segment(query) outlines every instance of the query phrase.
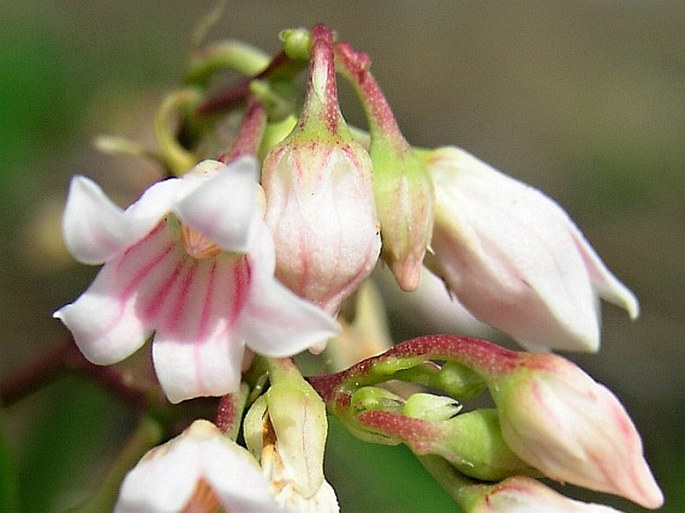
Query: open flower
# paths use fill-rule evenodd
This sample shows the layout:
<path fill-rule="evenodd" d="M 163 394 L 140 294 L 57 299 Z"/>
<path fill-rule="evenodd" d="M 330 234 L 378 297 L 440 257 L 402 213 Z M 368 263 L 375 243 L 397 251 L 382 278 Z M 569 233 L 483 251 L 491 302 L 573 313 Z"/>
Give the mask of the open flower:
<path fill-rule="evenodd" d="M 663 502 L 663 496 L 644 458 L 640 436 L 621 403 L 607 388 L 597 382 L 568 360 L 553 354 L 530 354 L 518 353 L 518 361 L 512 368 L 495 373 L 489 380 L 489 387 L 498 410 L 504 440 L 516 454 L 552 479 L 626 497 L 648 508 L 658 508 Z"/>
<path fill-rule="evenodd" d="M 63 221 L 64 238 L 71 253 L 80 261 L 92 264 L 105 263 L 92 285 L 75 301 L 54 313 L 73 333 L 76 343 L 85 356 L 96 364 L 107 365 L 120 361 L 136 351 L 154 331 L 153 356 L 156 373 L 169 401 L 176 402 L 198 396 L 226 394 L 237 390 L 245 345 L 258 353 L 275 357 L 291 356 L 313 345 L 319 345 L 339 330 L 335 321 L 318 308 L 295 295 L 274 279 L 275 258 L 272 239 L 256 205 L 258 165 L 251 159 L 244 159 L 227 166 L 215 161 L 204 161 L 181 178 L 171 179 L 152 185 L 139 200 L 123 211 L 109 201 L 98 186 L 86 178 L 77 176 L 72 181 Z"/>
<path fill-rule="evenodd" d="M 537 350 L 547 347 L 566 350 L 596 351 L 599 346 L 598 296 L 624 307 L 633 319 L 638 316 L 638 303 L 633 294 L 609 271 L 572 221 L 557 203 L 537 190 L 507 176 L 462 150 L 450 146 L 425 154 L 434 183 L 436 198 L 436 218 L 432 242 L 433 255 L 426 259 L 429 268 L 443 278 L 449 290 L 477 318 L 509 334 L 528 350 Z"/>
<path fill-rule="evenodd" d="M 193 511 L 219 511 L 222 506 L 226 511 L 252 513 L 272 513 L 286 510 L 277 504 L 270 491 L 270 486 L 253 456 L 245 448 L 241 447 L 223 435 L 216 426 L 206 420 L 197 420 L 178 437 L 148 452 L 124 479 L 114 513 L 134 513 L 143 511 L 150 513 L 167 513 Z"/>

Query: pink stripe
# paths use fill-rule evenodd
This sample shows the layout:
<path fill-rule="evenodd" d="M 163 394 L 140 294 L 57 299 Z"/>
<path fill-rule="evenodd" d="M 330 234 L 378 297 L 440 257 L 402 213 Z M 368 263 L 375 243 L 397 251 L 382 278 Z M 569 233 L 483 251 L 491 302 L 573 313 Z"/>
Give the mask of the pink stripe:
<path fill-rule="evenodd" d="M 183 264 L 185 264 L 179 273 L 184 272 L 184 276 L 181 282 L 180 287 L 165 321 L 165 326 L 169 333 L 178 333 L 183 327 L 190 328 L 193 323 L 193 319 L 186 319 L 184 315 L 186 308 L 189 303 L 189 294 L 198 269 L 198 262 L 193 259 L 184 259 Z M 186 332 L 190 331 L 186 328 Z"/>
<path fill-rule="evenodd" d="M 229 313 L 229 326 L 233 327 L 245 305 L 249 290 L 251 271 L 247 257 L 241 257 L 235 264 L 233 271 L 233 277 L 234 293 L 232 298 L 231 309 Z"/>
<path fill-rule="evenodd" d="M 185 263 L 183 258 L 180 260 L 167 279 L 162 284 L 158 290 L 151 296 L 149 306 L 148 304 L 144 311 L 144 317 L 148 322 L 152 322 L 159 313 L 170 290 L 179 276 Z"/>
<path fill-rule="evenodd" d="M 174 248 L 176 244 L 174 242 L 170 242 L 157 253 L 152 256 L 144 265 L 140 266 L 131 279 L 123 289 L 122 294 L 123 298 L 128 298 L 134 291 L 139 289 L 142 282 L 150 273 Z M 151 241 L 153 237 L 159 234 L 162 223 L 144 239 L 124 252 L 116 266 L 117 276 L 125 263 L 136 257 L 138 252 L 144 252 L 146 243 Z"/>
<path fill-rule="evenodd" d="M 211 320 L 212 307 L 215 291 L 217 265 L 217 261 L 215 259 L 211 267 L 206 285 L 204 288 L 204 295 L 201 313 L 198 325 L 197 341 L 204 341 L 208 335 L 208 329 L 210 318 Z"/>

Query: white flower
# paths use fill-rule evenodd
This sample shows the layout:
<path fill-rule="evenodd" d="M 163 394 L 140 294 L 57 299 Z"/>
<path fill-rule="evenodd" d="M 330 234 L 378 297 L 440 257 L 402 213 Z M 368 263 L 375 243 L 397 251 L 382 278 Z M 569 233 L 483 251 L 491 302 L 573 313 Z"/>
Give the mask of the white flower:
<path fill-rule="evenodd" d="M 168 513 L 192 511 L 218 511 L 220 505 L 230 512 L 253 513 L 269 513 L 286 511 L 276 503 L 271 494 L 269 484 L 253 456 L 245 449 L 224 436 L 215 425 L 205 420 L 197 420 L 178 437 L 163 445 L 150 450 L 124 479 L 114 513 Z"/>
<path fill-rule="evenodd" d="M 435 255 L 427 258 L 428 267 L 444 279 L 449 290 L 477 318 L 509 334 L 528 350 L 549 349 L 595 351 L 599 348 L 599 319 L 597 295 L 625 308 L 633 319 L 638 316 L 638 303 L 635 297 L 606 267 L 575 225 L 558 204 L 537 190 L 507 176 L 462 150 L 452 147 L 445 147 L 427 154 L 427 162 L 434 182 L 436 198 L 436 221 L 431 245 Z"/>
<path fill-rule="evenodd" d="M 290 292 L 273 278 L 275 265 L 273 242 L 256 206 L 258 165 L 251 159 L 244 159 L 228 166 L 215 161 L 204 161 L 181 178 L 170 179 L 151 186 L 141 198 L 124 211 L 115 206 L 91 180 L 77 176 L 72 181 L 63 221 L 64 238 L 75 259 L 91 264 L 106 263 L 89 289 L 75 301 L 54 313 L 72 332 L 77 345 L 88 359 L 97 364 L 106 365 L 121 361 L 141 347 L 154 331 L 153 357 L 156 373 L 169 401 L 176 402 L 199 396 L 227 394 L 238 389 L 245 345 L 258 353 L 274 357 L 289 356 L 323 342 L 338 331 L 336 322 L 321 310 Z"/>

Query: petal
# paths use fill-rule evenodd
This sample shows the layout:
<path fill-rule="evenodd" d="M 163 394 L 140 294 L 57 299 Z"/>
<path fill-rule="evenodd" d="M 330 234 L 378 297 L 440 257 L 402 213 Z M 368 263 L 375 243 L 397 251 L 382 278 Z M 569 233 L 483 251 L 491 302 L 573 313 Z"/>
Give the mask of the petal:
<path fill-rule="evenodd" d="M 563 210 L 552 200 L 536 190 L 508 177 L 468 154 L 455 150 L 446 165 L 433 168 L 438 213 L 432 245 L 437 257 L 428 259 L 428 263 L 442 276 L 459 299 L 476 317 L 510 334 L 525 347 L 536 350 L 545 345 L 572 350 L 596 350 L 599 343 L 599 322 L 595 298 L 584 262 L 569 231 L 572 224 Z"/>
<path fill-rule="evenodd" d="M 114 510 L 115 513 L 161 513 L 180 512 L 190 499 L 200 477 L 200 459 L 196 444 L 188 441 L 184 443 L 181 436 L 164 445 L 151 450 L 127 475 L 122 484 L 118 500 Z"/>
<path fill-rule="evenodd" d="M 245 252 L 252 236 L 253 220 L 257 215 L 257 206 L 256 201 L 258 168 L 254 158 L 244 158 L 228 166 L 223 166 L 190 194 L 177 204 L 174 210 L 182 222 L 194 228 L 226 250 Z"/>
<path fill-rule="evenodd" d="M 240 320 L 240 331 L 247 345 L 257 353 L 273 357 L 282 357 L 291 356 L 313 346 L 321 349 L 327 339 L 339 333 L 340 328 L 337 322 L 321 309 L 294 294 L 274 278 L 258 277 L 253 284 L 248 301 Z"/>
<path fill-rule="evenodd" d="M 323 350 L 328 338 L 340 332 L 340 325 L 324 311 L 293 293 L 273 277 L 275 263 L 274 246 L 270 231 L 260 218 L 255 224 L 255 236 L 249 256 L 246 260 L 251 283 L 246 305 L 240 319 L 240 332 L 247 345 L 257 353 L 275 357 L 291 356 L 311 347 Z"/>
<path fill-rule="evenodd" d="M 110 260 L 123 250 L 137 242 L 154 228 L 176 202 L 180 193 L 189 190 L 182 180 L 172 179 L 157 183 L 148 188 L 141 198 L 124 211 L 110 201 L 97 184 L 85 177 L 77 176 L 72 181 L 63 218 L 63 232 L 66 245 L 75 258 L 84 263 L 97 264 Z"/>
<path fill-rule="evenodd" d="M 598 504 L 581 502 L 565 497 L 532 478 L 521 476 L 514 476 L 494 485 L 491 493 L 484 497 L 482 502 L 474 508 L 473 513 L 579 513 L 622 513 L 612 508 Z"/>
<path fill-rule="evenodd" d="M 600 296 L 604 299 L 624 308 L 628 313 L 631 319 L 636 319 L 639 315 L 639 304 L 635 295 L 622 283 L 610 271 L 587 241 L 579 229 L 571 222 L 570 231 L 576 243 L 577 248 L 583 259 L 586 267 L 589 273 L 592 284 Z"/>
<path fill-rule="evenodd" d="M 245 449 L 225 439 L 216 438 L 205 442 L 201 449 L 201 455 L 203 466 L 203 473 L 212 488 L 219 497 L 226 510 L 244 513 L 273 513 L 281 510 L 272 496 L 269 485 L 251 454 Z"/>
<path fill-rule="evenodd" d="M 230 511 L 243 511 L 247 513 L 270 513 L 279 510 L 269 491 L 269 486 L 262 474 L 257 463 L 248 451 L 223 436 L 216 426 L 204 420 L 197 420 L 186 431 L 171 441 L 150 451 L 125 478 L 115 510 L 116 513 L 141 512 L 163 513 L 183 511 L 190 499 L 199 480 L 203 477 L 219 497 L 223 506 Z"/>
<path fill-rule="evenodd" d="M 239 263 L 228 259 L 216 259 L 197 261 L 189 259 L 189 263 L 180 271 L 174 285 L 166 294 L 166 301 L 157 315 L 157 330 L 153 344 L 153 360 L 160 383 L 170 401 L 174 403 L 198 396 L 218 396 L 237 391 L 239 387 L 244 343 L 235 333 L 235 320 L 240 311 L 245 287 Z"/>
<path fill-rule="evenodd" d="M 76 343 L 87 359 L 97 364 L 108 365 L 122 360 L 139 348 L 152 333 L 156 313 L 163 303 L 169 278 L 184 260 L 185 252 L 174 239 L 170 229 L 165 224 L 161 224 L 144 239 L 105 265 L 87 291 L 75 302 L 62 308 L 54 314 L 72 331 Z"/>
<path fill-rule="evenodd" d="M 71 182 L 62 222 L 63 235 L 66 246 L 72 255 L 81 262 L 91 264 L 99 264 L 109 259 L 112 255 L 117 253 L 125 243 L 128 224 L 122 210 L 111 202 L 105 195 L 98 185 L 88 178 L 81 176 L 75 176 Z"/>

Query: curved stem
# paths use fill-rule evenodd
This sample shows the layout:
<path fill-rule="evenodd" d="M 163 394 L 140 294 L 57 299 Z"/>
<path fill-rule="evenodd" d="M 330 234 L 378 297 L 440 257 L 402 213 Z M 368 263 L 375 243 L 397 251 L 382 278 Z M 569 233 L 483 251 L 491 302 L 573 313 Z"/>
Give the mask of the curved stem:
<path fill-rule="evenodd" d="M 269 64 L 270 58 L 260 50 L 250 45 L 237 41 L 230 40 L 215 43 L 205 48 L 193 56 L 183 79 L 186 84 L 195 84 L 206 87 L 212 76 L 218 71 L 225 69 L 232 69 L 248 76 L 252 76 L 264 70 Z"/>
<path fill-rule="evenodd" d="M 417 456 L 420 462 L 431 475 L 466 513 L 470 510 L 470 506 L 483 494 L 482 489 L 487 486 L 469 478 L 461 473 L 453 466 L 442 457 L 431 455 Z"/>

